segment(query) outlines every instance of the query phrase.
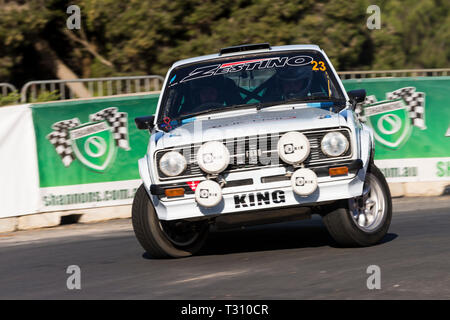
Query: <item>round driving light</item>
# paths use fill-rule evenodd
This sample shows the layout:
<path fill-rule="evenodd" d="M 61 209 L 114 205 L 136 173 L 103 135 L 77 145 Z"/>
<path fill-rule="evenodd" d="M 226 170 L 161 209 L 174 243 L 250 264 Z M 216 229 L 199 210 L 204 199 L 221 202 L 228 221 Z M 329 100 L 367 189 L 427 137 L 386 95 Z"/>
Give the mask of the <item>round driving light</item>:
<path fill-rule="evenodd" d="M 207 180 L 199 183 L 195 190 L 195 198 L 197 203 L 202 206 L 207 208 L 215 206 L 219 204 L 222 199 L 222 191 L 220 185 L 216 182 L 211 180 Z"/>
<path fill-rule="evenodd" d="M 184 156 L 182 155 L 178 152 L 174 151 L 171 151 L 166 153 L 160 158 L 159 165 L 160 169 L 164 175 L 172 177 L 180 174 L 185 170 L 187 166 L 187 162 Z"/>
<path fill-rule="evenodd" d="M 317 188 L 317 176 L 313 170 L 302 168 L 295 171 L 291 177 L 291 182 L 293 189 L 295 193 L 301 196 L 307 196 L 313 193 Z"/>
<path fill-rule="evenodd" d="M 289 164 L 298 164 L 304 161 L 308 156 L 310 152 L 310 145 L 309 141 L 303 133 L 293 131 L 284 134 L 278 141 L 278 149 L 279 157 L 285 162 Z"/>
<path fill-rule="evenodd" d="M 229 164 L 230 160 L 230 154 L 228 150 L 224 144 L 220 142 L 216 141 L 211 141 L 203 144 L 199 149 L 197 153 L 197 162 L 200 167 L 204 172 L 212 174 L 216 174 L 221 172 L 226 169 Z"/>
<path fill-rule="evenodd" d="M 341 155 L 345 153 L 348 149 L 349 143 L 346 137 L 342 133 L 338 132 L 328 132 L 323 138 L 321 142 L 321 149 L 324 154 L 331 157 L 336 157 Z"/>

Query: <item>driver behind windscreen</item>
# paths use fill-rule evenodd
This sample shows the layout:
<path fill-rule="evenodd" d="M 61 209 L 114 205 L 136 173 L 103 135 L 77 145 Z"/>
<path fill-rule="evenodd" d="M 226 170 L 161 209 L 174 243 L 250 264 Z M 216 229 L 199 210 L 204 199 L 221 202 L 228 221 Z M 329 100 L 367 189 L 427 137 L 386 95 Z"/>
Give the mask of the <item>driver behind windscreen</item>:
<path fill-rule="evenodd" d="M 198 92 L 200 102 L 201 106 L 202 104 L 215 103 L 219 103 L 219 93 L 217 89 L 217 88 L 210 86 L 206 86 L 199 89 Z"/>
<path fill-rule="evenodd" d="M 277 71 L 276 77 L 278 92 L 279 95 L 281 95 L 280 100 L 285 100 L 299 98 L 304 98 L 308 96 L 310 90 L 312 78 L 312 70 L 310 66 L 304 66 L 300 67 L 286 67 Z"/>
<path fill-rule="evenodd" d="M 223 85 L 223 81 L 222 77 L 212 77 L 206 78 L 193 80 L 191 84 L 192 100 L 192 108 L 189 112 L 197 112 L 220 107 L 224 105 L 224 99 L 223 94 L 220 90 L 224 91 Z"/>

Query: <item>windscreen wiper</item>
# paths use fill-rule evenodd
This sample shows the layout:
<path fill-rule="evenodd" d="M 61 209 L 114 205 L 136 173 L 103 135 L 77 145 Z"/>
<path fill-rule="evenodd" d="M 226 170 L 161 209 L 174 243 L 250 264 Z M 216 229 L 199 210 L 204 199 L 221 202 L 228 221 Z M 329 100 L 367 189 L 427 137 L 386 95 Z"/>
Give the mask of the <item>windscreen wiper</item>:
<path fill-rule="evenodd" d="M 308 96 L 310 97 L 298 98 L 293 98 L 282 101 L 278 101 L 264 104 L 259 104 L 261 105 L 257 108 L 260 109 L 272 106 L 278 105 L 282 105 L 294 103 L 311 102 L 332 102 L 337 105 L 344 104 L 345 106 L 346 100 L 342 98 L 328 97 L 324 97 Z"/>
<path fill-rule="evenodd" d="M 179 122 L 186 119 L 201 115 L 216 113 L 242 108 L 252 108 L 256 107 L 259 103 L 253 103 L 251 104 L 245 104 L 235 105 L 218 108 L 212 108 L 192 113 L 178 117 L 171 119 L 170 118 L 170 122 L 176 121 Z M 159 122 L 156 124 L 161 124 L 165 122 Z"/>
<path fill-rule="evenodd" d="M 233 110 L 243 108 L 252 108 L 256 107 L 259 103 L 253 103 L 251 104 L 243 104 L 228 106 L 220 108 L 212 108 L 205 110 L 204 110 L 179 117 L 180 120 L 183 120 L 197 116 L 206 114 L 219 113 L 225 111 Z"/>

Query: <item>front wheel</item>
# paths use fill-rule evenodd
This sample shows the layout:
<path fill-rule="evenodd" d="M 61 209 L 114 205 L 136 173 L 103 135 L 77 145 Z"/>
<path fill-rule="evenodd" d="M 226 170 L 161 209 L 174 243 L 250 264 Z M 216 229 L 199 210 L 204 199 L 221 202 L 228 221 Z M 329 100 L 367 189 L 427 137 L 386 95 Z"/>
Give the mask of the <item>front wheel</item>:
<path fill-rule="evenodd" d="M 143 184 L 141 185 L 136 192 L 132 207 L 132 223 L 135 234 L 140 244 L 152 258 L 176 258 L 189 256 L 198 252 L 206 239 L 209 228 L 207 221 L 201 221 L 193 222 L 180 220 L 172 221 L 167 221 L 159 220 L 152 203 Z"/>
<path fill-rule="evenodd" d="M 339 207 L 323 217 L 323 221 L 330 234 L 338 244 L 345 247 L 366 246 L 374 245 L 383 239 L 389 228 L 392 216 L 392 202 L 389 187 L 381 171 L 372 163 L 366 175 L 366 180 L 364 186 L 365 194 L 360 197 L 350 199 L 340 203 Z"/>

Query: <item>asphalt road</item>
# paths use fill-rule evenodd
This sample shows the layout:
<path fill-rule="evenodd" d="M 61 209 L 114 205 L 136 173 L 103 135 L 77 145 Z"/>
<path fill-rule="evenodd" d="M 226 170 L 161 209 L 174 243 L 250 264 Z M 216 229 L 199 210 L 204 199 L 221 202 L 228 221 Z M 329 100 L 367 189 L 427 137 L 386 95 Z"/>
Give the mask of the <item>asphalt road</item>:
<path fill-rule="evenodd" d="M 211 234 L 203 251 L 197 256 L 174 260 L 153 260 L 146 256 L 136 240 L 128 219 L 88 225 L 69 225 L 50 229 L 12 233 L 0 235 L 0 299 L 361 299 L 450 299 L 450 196 L 434 198 L 399 199 L 394 201 L 394 214 L 390 231 L 382 243 L 374 247 L 345 249 L 337 248 L 328 234 L 319 216 L 310 220 L 248 228 L 244 230 L 217 232 Z M 66 272 L 68 265 L 78 265 L 81 270 L 81 290 L 68 290 L 65 284 L 69 276 Z M 381 271 L 381 289 L 368 290 L 366 282 L 369 275 L 366 268 L 371 265 L 378 265 Z"/>

